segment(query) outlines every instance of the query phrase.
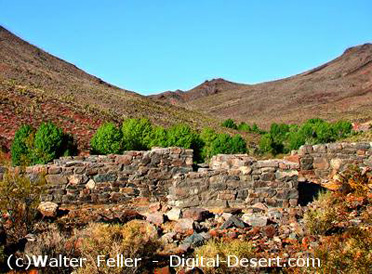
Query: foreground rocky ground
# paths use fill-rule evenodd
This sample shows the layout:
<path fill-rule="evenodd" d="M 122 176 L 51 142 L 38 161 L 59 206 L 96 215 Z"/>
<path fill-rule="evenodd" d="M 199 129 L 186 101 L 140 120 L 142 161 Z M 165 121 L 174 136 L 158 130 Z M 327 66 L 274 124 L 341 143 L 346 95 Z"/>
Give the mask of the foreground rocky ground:
<path fill-rule="evenodd" d="M 310 218 L 311 214 L 324 211 L 324 201 L 316 201 L 305 207 L 299 206 L 291 208 L 268 208 L 265 204 L 258 203 L 244 210 L 231 208 L 223 210 L 208 210 L 201 208 L 178 209 L 169 207 L 160 203 L 151 204 L 149 212 L 141 213 L 133 209 L 129 209 L 119 206 L 69 208 L 60 208 L 55 204 L 49 202 L 40 204 L 39 209 L 43 216 L 43 220 L 35 224 L 35 234 L 27 235 L 27 242 L 25 246 L 25 254 L 32 254 L 36 252 L 48 253 L 59 244 L 52 244 L 52 237 L 65 237 L 61 242 L 64 250 L 63 254 L 73 254 L 82 256 L 86 253 L 87 238 L 104 237 L 107 228 L 121 226 L 133 227 L 138 235 L 131 238 L 131 245 L 145 245 L 140 256 L 156 258 L 157 263 L 147 263 L 139 266 L 134 273 L 295 273 L 335 273 L 333 272 L 321 272 L 321 268 L 308 267 L 302 268 L 265 267 L 257 268 L 223 268 L 195 267 L 191 269 L 187 267 L 179 267 L 173 268 L 169 266 L 169 259 L 172 254 L 191 258 L 196 256 L 213 257 L 217 254 L 223 257 L 228 255 L 247 256 L 258 258 L 274 258 L 278 256 L 285 262 L 288 258 L 314 258 L 322 254 L 324 248 L 328 248 L 330 241 L 348 229 L 361 228 L 370 231 L 371 223 L 372 206 L 368 197 L 359 197 L 349 194 L 346 204 L 342 206 L 348 212 L 337 212 L 343 216 L 333 215 L 331 221 L 323 217 Z M 94 247 L 103 249 L 102 243 L 99 239 Z M 218 251 L 210 252 L 216 245 L 221 247 Z M 238 242 L 240 246 L 230 249 L 230 245 L 234 245 Z M 11 224 L 9 220 L 4 222 L 4 227 Z M 41 273 L 68 273 L 47 271 Z M 330 195 L 341 195 L 338 191 Z M 322 266 L 327 266 L 327 262 L 323 262 Z M 79 273 L 88 273 L 82 269 Z M 150 254 L 145 249 L 152 250 Z"/>
<path fill-rule="evenodd" d="M 312 202 L 303 206 L 269 207 L 265 203 L 259 202 L 235 208 L 231 206 L 221 209 L 194 207 L 179 208 L 166 202 L 150 202 L 144 197 L 136 197 L 135 202 L 127 204 L 110 204 L 72 203 L 62 206 L 52 201 L 39 202 L 40 192 L 44 185 L 36 179 L 32 181 L 15 170 L 3 170 L 0 185 L 0 272 L 6 272 L 10 270 L 6 263 L 9 257 L 12 256 L 9 262 L 14 265 L 16 259 L 37 255 L 56 257 L 61 256 L 72 258 L 86 258 L 87 262 L 81 268 L 69 265 L 62 267 L 38 267 L 31 265 L 37 273 L 178 273 L 371 273 L 372 253 L 372 172 L 367 161 L 363 167 L 351 166 L 344 171 L 333 173 L 332 179 L 322 183 L 329 191 L 322 193 Z M 259 267 L 238 267 L 228 268 L 223 262 L 220 266 L 202 264 L 199 258 L 215 258 L 219 256 L 223 261 L 230 255 L 240 258 L 281 258 L 282 264 L 263 265 Z M 103 266 L 98 268 L 95 258 L 115 258 L 119 253 L 128 258 L 143 258 L 137 266 L 129 268 Z M 171 265 L 172 259 L 176 255 L 184 259 L 185 265 Z M 321 263 L 306 266 L 302 263 L 309 259 L 319 259 Z M 300 262 L 297 267 L 289 268 L 287 264 L 291 258 Z M 369 159 L 365 152 L 361 157 Z M 314 165 L 319 166 L 318 161 L 314 161 Z"/>

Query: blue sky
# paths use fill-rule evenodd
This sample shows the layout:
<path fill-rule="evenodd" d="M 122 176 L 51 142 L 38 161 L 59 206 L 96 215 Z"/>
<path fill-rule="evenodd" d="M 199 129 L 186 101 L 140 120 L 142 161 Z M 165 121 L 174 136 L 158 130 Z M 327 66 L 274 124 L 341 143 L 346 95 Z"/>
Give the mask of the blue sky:
<path fill-rule="evenodd" d="M 235 82 L 254 83 L 272 80 L 293 75 L 314 67 L 337 57 L 348 47 L 372 41 L 372 0 L 313 0 L 309 1 L 289 0 L 138 0 L 129 1 L 125 0 L 74 0 L 55 1 L 27 0 L 0 0 L 0 24 L 24 39 L 40 47 L 48 52 L 72 63 L 92 74 L 118 86 L 144 94 L 150 94 L 162 91 L 180 89 L 187 90 L 208 79 L 221 77 Z"/>

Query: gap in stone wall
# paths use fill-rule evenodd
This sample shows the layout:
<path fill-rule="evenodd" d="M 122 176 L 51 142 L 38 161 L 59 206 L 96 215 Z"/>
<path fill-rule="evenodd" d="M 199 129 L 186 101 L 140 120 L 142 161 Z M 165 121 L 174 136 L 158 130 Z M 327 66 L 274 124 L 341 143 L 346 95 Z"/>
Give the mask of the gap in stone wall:
<path fill-rule="evenodd" d="M 298 189 L 299 195 L 298 204 L 302 206 L 306 206 L 313 201 L 318 197 L 319 193 L 326 191 L 326 188 L 325 188 L 318 184 L 307 181 L 303 182 L 299 182 L 298 185 Z"/>

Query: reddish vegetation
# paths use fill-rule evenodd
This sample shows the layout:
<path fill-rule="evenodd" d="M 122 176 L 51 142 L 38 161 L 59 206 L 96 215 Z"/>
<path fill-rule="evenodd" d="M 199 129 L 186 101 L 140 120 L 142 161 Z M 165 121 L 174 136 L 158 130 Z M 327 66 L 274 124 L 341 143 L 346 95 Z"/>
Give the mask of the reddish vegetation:
<path fill-rule="evenodd" d="M 89 116 L 82 112 L 76 107 L 72 105 L 66 105 L 59 101 L 54 99 L 48 99 L 42 102 L 35 102 L 35 98 L 29 94 L 25 95 L 20 95 L 16 92 L 8 91 L 8 95 L 12 95 L 1 101 L 0 116 L 0 123 L 1 135 L 3 142 L 2 146 L 7 147 L 9 143 L 5 140 L 11 140 L 16 130 L 23 124 L 30 124 L 35 127 L 36 127 L 43 121 L 51 120 L 67 132 L 71 133 L 80 145 L 81 150 L 87 149 L 87 144 L 97 128 L 102 123 L 102 119 L 93 116 Z"/>

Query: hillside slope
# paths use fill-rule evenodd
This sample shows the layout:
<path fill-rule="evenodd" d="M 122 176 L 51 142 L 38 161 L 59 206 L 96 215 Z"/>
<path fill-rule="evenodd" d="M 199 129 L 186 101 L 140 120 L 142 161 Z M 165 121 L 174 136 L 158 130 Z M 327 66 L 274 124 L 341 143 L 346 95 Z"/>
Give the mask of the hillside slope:
<path fill-rule="evenodd" d="M 67 131 L 73 133 L 78 140 L 80 148 L 86 149 L 90 139 L 96 128 L 104 121 L 120 122 L 123 118 L 132 117 L 148 117 L 156 124 L 167 126 L 180 122 L 184 122 L 198 128 L 209 125 L 213 127 L 218 127 L 219 122 L 209 118 L 205 115 L 168 104 L 154 101 L 148 98 L 126 90 L 120 89 L 105 82 L 98 78 L 86 73 L 75 66 L 49 54 L 42 50 L 26 42 L 0 26 L 0 135 L 1 145 L 8 147 L 16 129 L 22 124 L 29 123 L 36 126 L 43 121 L 52 120 Z"/>
<path fill-rule="evenodd" d="M 184 105 L 193 110 L 198 110 L 224 118 L 229 117 L 248 122 L 255 122 L 262 126 L 267 126 L 273 122 L 299 123 L 309 118 L 320 117 L 330 120 L 345 119 L 354 120 L 368 120 L 372 118 L 372 44 L 366 44 L 348 49 L 339 57 L 330 62 L 311 70 L 285 79 L 253 85 L 238 84 L 219 79 L 208 81 L 189 91 L 183 92 L 178 91 L 177 95 L 169 92 L 153 96 L 151 97 L 161 101 L 166 101 L 180 105 Z"/>

